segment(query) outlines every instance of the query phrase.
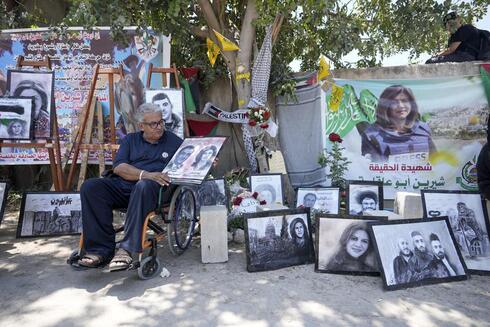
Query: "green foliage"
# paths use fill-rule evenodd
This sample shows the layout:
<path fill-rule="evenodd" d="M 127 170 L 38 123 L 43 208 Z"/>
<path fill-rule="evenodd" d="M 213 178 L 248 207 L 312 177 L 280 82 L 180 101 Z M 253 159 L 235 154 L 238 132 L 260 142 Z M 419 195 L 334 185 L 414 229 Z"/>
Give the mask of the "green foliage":
<path fill-rule="evenodd" d="M 342 153 L 345 148 L 341 147 L 339 142 L 332 142 L 332 149 L 321 154 L 319 158 L 318 163 L 323 167 L 329 167 L 331 173 L 327 175 L 332 181 L 332 186 L 338 187 L 342 190 L 345 190 L 346 185 L 345 174 L 348 171 L 350 162 Z"/>

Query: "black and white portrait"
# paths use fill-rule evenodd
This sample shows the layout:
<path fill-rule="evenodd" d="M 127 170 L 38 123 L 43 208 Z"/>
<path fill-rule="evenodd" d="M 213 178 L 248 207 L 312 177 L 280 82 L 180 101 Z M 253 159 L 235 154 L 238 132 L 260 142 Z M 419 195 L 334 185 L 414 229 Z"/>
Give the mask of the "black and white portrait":
<path fill-rule="evenodd" d="M 51 137 L 51 119 L 54 108 L 54 72 L 42 71 L 31 71 L 9 70 L 7 77 L 7 89 L 12 97 L 28 97 L 33 99 L 33 114 L 32 118 L 34 122 L 34 138 L 39 139 Z"/>
<path fill-rule="evenodd" d="M 459 249 L 470 272 L 490 273 L 490 248 L 488 232 L 489 230 L 489 220 L 487 214 L 486 203 L 478 192 L 462 191 L 438 191 L 422 190 L 422 196 L 424 213 L 424 217 L 431 218 L 443 216 L 447 216 Z"/>
<path fill-rule="evenodd" d="M 283 204 L 282 178 L 281 174 L 263 174 L 259 175 L 250 175 L 250 187 L 252 192 L 257 192 L 259 195 L 259 200 L 266 201 L 266 205 L 275 204 Z"/>
<path fill-rule="evenodd" d="M 32 138 L 33 118 L 34 113 L 33 110 L 33 98 L 29 97 L 0 97 L 0 139 L 6 139 L 14 141 L 19 140 L 28 140 Z"/>
<path fill-rule="evenodd" d="M 360 181 L 348 181 L 348 189 L 347 202 L 348 210 L 350 215 L 362 215 L 369 211 L 379 210 L 383 210 L 383 187 L 382 182 Z"/>
<path fill-rule="evenodd" d="M 299 188 L 297 192 L 297 208 L 302 206 L 318 212 L 321 212 L 331 214 L 338 214 L 340 205 L 340 188 Z"/>
<path fill-rule="evenodd" d="M 310 224 L 309 211 L 306 209 L 293 209 L 289 210 L 278 210 L 255 213 L 249 213 L 244 215 L 245 223 L 245 231 L 247 262 L 247 271 L 255 271 L 272 270 L 294 265 L 310 263 L 314 262 L 314 254 Z"/>
<path fill-rule="evenodd" d="M 389 290 L 428 284 L 467 279 L 466 269 L 460 253 L 452 238 L 448 220 L 445 218 L 403 220 L 388 222 L 378 222 L 370 223 L 373 237 L 379 260 L 382 266 L 382 273 L 385 288 Z"/>
<path fill-rule="evenodd" d="M 178 136 L 184 139 L 183 119 L 184 105 L 182 89 L 160 89 L 158 90 L 146 90 L 146 103 L 153 103 L 157 105 L 161 108 L 164 121 L 165 121 L 165 129 L 172 132 Z"/>
<path fill-rule="evenodd" d="M 225 183 L 224 179 L 211 179 L 209 180 L 205 180 L 202 184 L 198 186 L 196 191 L 198 200 L 196 204 L 198 213 L 201 206 L 209 206 L 222 205 L 227 206 L 227 198 L 225 188 Z"/>
<path fill-rule="evenodd" d="M 356 219 L 327 215 L 316 215 L 318 227 L 317 251 L 318 253 L 317 257 L 316 270 L 319 272 L 324 272 L 354 274 L 379 275 L 379 270 L 376 257 L 374 251 L 374 246 L 368 231 L 368 227 L 367 223 L 370 221 L 385 219 L 380 217 L 370 217 L 368 218 L 360 217 Z"/>
<path fill-rule="evenodd" d="M 28 192 L 23 195 L 17 231 L 17 237 L 25 237 L 46 236 L 81 233 L 82 229 L 81 206 L 80 193 L 52 192 Z"/>
<path fill-rule="evenodd" d="M 1 223 L 4 215 L 5 209 L 7 202 L 8 190 L 8 186 L 7 182 L 0 182 L 0 225 Z"/>

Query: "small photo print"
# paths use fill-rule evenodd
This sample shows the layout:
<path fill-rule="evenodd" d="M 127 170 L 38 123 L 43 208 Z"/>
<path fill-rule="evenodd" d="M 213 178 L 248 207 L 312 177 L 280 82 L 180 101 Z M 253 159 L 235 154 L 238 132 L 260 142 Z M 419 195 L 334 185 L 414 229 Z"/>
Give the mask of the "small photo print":
<path fill-rule="evenodd" d="M 17 231 L 17 238 L 25 237 L 48 236 L 77 234 L 82 232 L 81 202 L 79 193 L 53 192 L 28 192 L 23 195 Z"/>
<path fill-rule="evenodd" d="M 299 188 L 297 192 L 297 207 L 301 207 L 309 208 L 314 211 L 319 212 L 330 214 L 339 214 L 340 200 L 340 188 Z"/>
<path fill-rule="evenodd" d="M 33 125 L 33 98 L 23 97 L 0 97 L 0 139 L 15 140 L 29 140 L 33 137 L 32 133 Z"/>
<path fill-rule="evenodd" d="M 466 268 L 452 235 L 447 217 L 442 218 L 402 220 L 389 222 L 369 222 L 374 240 L 377 254 L 380 263 L 385 289 L 391 290 L 416 286 L 467 279 Z"/>
<path fill-rule="evenodd" d="M 283 197 L 282 178 L 282 174 L 263 174 L 259 175 L 250 175 L 250 184 L 251 192 L 257 192 L 259 195 L 259 199 L 266 201 L 266 205 L 275 204 L 283 204 Z"/>
<path fill-rule="evenodd" d="M 447 216 L 458 247 L 462 255 L 468 270 L 473 273 L 490 274 L 490 247 L 488 234 L 490 225 L 487 213 L 486 203 L 480 193 L 467 191 L 437 191 L 421 190 L 424 213 L 424 217 L 433 218 Z"/>
<path fill-rule="evenodd" d="M 199 213 L 201 206 L 213 206 L 220 205 L 227 206 L 227 199 L 225 187 L 225 183 L 224 179 L 209 179 L 204 181 L 201 185 L 197 186 L 197 199 L 196 208 Z"/>
<path fill-rule="evenodd" d="M 245 232 L 247 263 L 248 272 L 272 270 L 295 265 L 310 263 L 314 263 L 314 252 L 310 224 L 309 209 L 292 209 L 290 210 L 277 210 L 254 213 L 249 213 L 244 215 L 245 223 Z"/>
<path fill-rule="evenodd" d="M 172 132 L 183 139 L 184 137 L 184 102 L 182 89 L 159 89 L 157 90 L 153 89 L 151 90 L 146 90 L 145 94 L 146 98 L 146 103 L 153 103 L 159 106 L 162 110 L 165 123 L 165 129 Z"/>
<path fill-rule="evenodd" d="M 349 210 L 349 215 L 364 215 L 368 211 L 383 210 L 383 187 L 382 182 L 358 181 L 348 181 L 347 205 Z"/>

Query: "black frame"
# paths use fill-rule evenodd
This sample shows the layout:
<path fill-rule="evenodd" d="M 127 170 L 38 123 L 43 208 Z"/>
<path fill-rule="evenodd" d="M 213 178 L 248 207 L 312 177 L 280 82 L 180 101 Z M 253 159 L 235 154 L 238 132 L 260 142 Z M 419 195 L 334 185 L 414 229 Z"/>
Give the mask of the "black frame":
<path fill-rule="evenodd" d="M 16 238 L 24 238 L 47 237 L 53 237 L 65 235 L 78 235 L 82 234 L 78 232 L 72 233 L 59 233 L 53 234 L 31 235 L 21 235 L 24 218 L 26 203 L 28 195 L 33 195 L 54 194 L 65 195 L 74 194 L 81 194 L 78 192 L 70 192 L 56 191 L 54 192 L 24 192 L 23 195 L 20 209 L 18 222 L 16 234 Z M 81 212 L 81 207 L 80 210 Z"/>
<path fill-rule="evenodd" d="M 447 217 L 440 217 L 429 219 L 425 218 L 417 219 L 407 219 L 382 222 L 372 222 L 368 223 L 369 227 L 369 232 L 371 235 L 374 244 L 383 282 L 383 288 L 386 290 L 396 290 L 403 289 L 425 285 L 437 284 L 441 283 L 459 281 L 468 279 L 468 271 L 466 265 L 459 249 L 456 245 L 456 241 Z M 428 278 L 421 281 L 413 282 L 402 284 L 388 285 L 383 267 L 383 263 L 380 255 L 378 245 L 373 228 L 373 226 L 382 225 L 391 225 L 410 224 L 428 222 L 433 222 L 435 221 L 445 221 L 447 230 L 453 243 L 453 246 L 456 252 L 462 266 L 465 274 L 452 277 L 436 278 Z"/>
<path fill-rule="evenodd" d="M 487 208 L 486 201 L 480 192 L 476 191 L 451 190 L 421 190 L 421 197 L 422 201 L 423 213 L 424 218 L 431 219 L 435 219 L 428 216 L 427 213 L 426 201 L 425 197 L 425 193 L 432 193 L 455 194 L 472 194 L 476 195 L 477 193 L 480 197 L 486 230 L 487 237 L 488 237 L 490 241 L 490 220 L 488 214 Z M 490 275 L 490 270 L 483 270 L 473 269 L 467 268 L 468 272 L 472 274 L 485 275 Z M 452 233 L 452 227 L 451 230 Z"/>
<path fill-rule="evenodd" d="M 281 204 L 284 205 L 284 189 L 283 174 L 279 173 L 266 173 L 264 174 L 250 174 L 249 179 L 249 188 L 252 193 L 254 192 L 253 190 L 253 186 L 252 181 L 253 177 L 258 176 L 279 176 L 280 180 L 281 190 Z M 277 200 L 277 195 L 276 198 Z"/>
<path fill-rule="evenodd" d="M 56 107 L 55 102 L 55 74 L 53 70 L 30 70 L 12 69 L 7 70 L 7 83 L 6 90 L 10 93 L 8 94 L 13 94 L 11 87 L 11 83 L 12 73 L 33 74 L 52 74 L 51 89 L 51 98 L 47 100 L 51 104 L 49 115 L 50 122 L 49 125 L 49 137 L 36 137 L 34 132 L 32 139 L 51 139 L 53 136 L 54 125 Z"/>
<path fill-rule="evenodd" d="M 351 197 L 350 190 L 350 185 L 356 185 L 377 186 L 378 188 L 378 210 L 384 210 L 384 203 L 383 186 L 383 182 L 379 181 L 374 181 L 354 180 L 347 180 L 346 183 L 347 196 L 346 197 L 346 208 L 348 213 L 350 210 L 350 203 L 352 199 Z"/>
<path fill-rule="evenodd" d="M 203 180 L 201 184 L 196 186 L 195 192 L 197 193 L 198 189 L 202 186 L 203 183 L 210 181 L 223 181 L 224 187 L 224 194 L 226 198 L 226 202 L 225 205 L 227 209 L 228 213 L 230 210 L 229 205 L 230 207 L 230 202 L 229 197 L 227 184 L 225 179 L 223 178 L 211 178 Z M 199 201 L 199 198 L 196 193 L 196 200 Z M 199 202 L 199 209 L 201 205 Z"/>
<path fill-rule="evenodd" d="M 309 208 L 298 208 L 294 209 L 289 209 L 275 210 L 265 211 L 253 213 L 246 213 L 243 215 L 244 223 L 245 245 L 246 254 L 247 262 L 247 271 L 252 272 L 274 270 L 292 266 L 314 263 L 315 259 L 315 251 L 313 242 L 311 225 L 310 212 Z M 272 267 L 265 265 L 251 265 L 250 247 L 248 229 L 248 220 L 258 218 L 273 217 L 289 215 L 297 215 L 295 214 L 301 215 L 306 214 L 306 220 L 308 231 L 309 238 L 310 242 L 309 247 L 310 252 L 309 257 L 306 261 L 301 263 L 295 264 L 289 264 L 273 266 Z"/>
<path fill-rule="evenodd" d="M 337 270 L 319 269 L 319 256 L 320 228 L 320 220 L 325 219 L 333 219 L 356 220 L 366 220 L 366 222 L 375 221 L 388 221 L 388 216 L 347 216 L 343 215 L 323 214 L 318 214 L 315 216 L 316 220 L 316 229 L 315 246 L 316 250 L 315 254 L 315 272 L 322 273 L 327 273 L 349 275 L 379 276 L 380 276 L 380 272 L 373 272 L 351 271 Z M 374 248 L 374 241 L 372 241 L 373 253 L 375 252 L 376 248 Z M 372 240 L 372 236 L 370 233 L 369 236 Z M 375 259 L 378 259 L 375 253 Z"/>
<path fill-rule="evenodd" d="M 314 193 L 314 190 L 338 190 L 338 201 L 337 205 L 338 213 L 336 214 L 332 213 L 332 215 L 336 215 L 340 214 L 341 196 L 340 188 L 338 187 L 299 187 L 296 192 L 296 207 L 299 207 L 297 206 L 298 202 L 298 198 L 299 190 L 312 190 L 312 193 Z M 319 213 L 322 212 L 324 211 L 319 211 Z M 314 210 L 316 209 L 310 208 Z"/>
<path fill-rule="evenodd" d="M 3 218 L 7 202 L 8 194 L 10 185 L 9 184 L 7 181 L 1 181 L 0 179 L 0 184 L 5 184 L 5 186 L 3 198 L 0 198 L 0 225 L 2 222 Z"/>
<path fill-rule="evenodd" d="M 21 96 L 17 97 L 9 96 L 2 96 L 4 97 L 0 97 L 0 102 L 2 98 L 3 99 L 13 99 L 11 100 L 20 99 L 30 99 L 31 101 L 30 123 L 28 127 L 28 133 L 29 131 L 27 138 L 13 138 L 15 139 L 9 138 L 4 138 L 0 137 L 0 140 L 7 140 L 11 141 L 24 140 L 30 140 L 34 139 L 34 99 L 31 97 L 25 97 Z"/>

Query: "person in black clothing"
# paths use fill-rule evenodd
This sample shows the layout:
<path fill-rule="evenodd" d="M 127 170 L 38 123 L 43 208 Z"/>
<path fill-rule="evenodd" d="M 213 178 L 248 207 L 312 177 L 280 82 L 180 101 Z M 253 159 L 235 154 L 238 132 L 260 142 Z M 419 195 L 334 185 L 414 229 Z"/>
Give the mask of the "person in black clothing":
<path fill-rule="evenodd" d="M 490 148 L 489 150 L 490 137 L 489 133 L 490 129 L 490 118 L 488 119 L 487 134 L 487 142 L 480 151 L 477 162 L 477 175 L 478 187 L 480 192 L 485 198 L 490 200 Z"/>
<path fill-rule="evenodd" d="M 429 59 L 426 63 L 427 64 L 449 62 L 463 62 L 476 60 L 480 43 L 480 37 L 478 29 L 470 24 L 462 25 L 460 16 L 455 12 L 450 12 L 443 19 L 444 24 L 449 33 L 451 33 L 448 43 L 448 49 Z"/>
<path fill-rule="evenodd" d="M 413 253 L 409 247 L 409 244 L 407 240 L 401 237 L 398 241 L 398 246 L 400 250 L 400 253 L 393 261 L 394 276 L 397 284 L 407 283 L 411 280 L 412 273 L 409 267 L 409 261 L 413 255 Z"/>

